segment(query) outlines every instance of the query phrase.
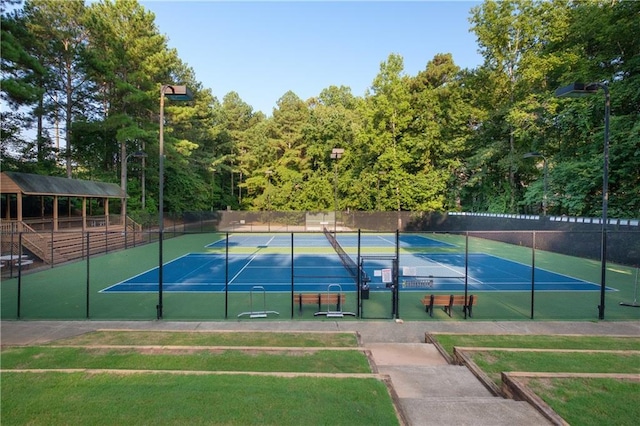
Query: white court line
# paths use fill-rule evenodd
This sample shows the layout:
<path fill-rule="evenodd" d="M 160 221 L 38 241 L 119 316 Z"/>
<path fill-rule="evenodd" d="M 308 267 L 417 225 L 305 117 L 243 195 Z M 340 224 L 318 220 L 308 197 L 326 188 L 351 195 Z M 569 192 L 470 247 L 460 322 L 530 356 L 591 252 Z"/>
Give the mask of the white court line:
<path fill-rule="evenodd" d="M 378 236 L 376 237 L 387 243 L 393 246 L 395 246 L 395 241 L 391 241 L 386 238 L 381 236 Z"/>
<path fill-rule="evenodd" d="M 257 256 L 258 258 L 258 253 L 255 253 L 241 269 L 229 280 L 227 284 L 231 284 L 249 265 Z M 273 236 L 263 245 L 268 246 L 275 238 L 275 236 Z"/>
<path fill-rule="evenodd" d="M 258 257 L 258 255 L 257 253 L 253 255 L 243 267 L 239 270 L 237 274 L 236 274 L 229 280 L 228 284 L 230 284 L 243 272 L 256 257 Z"/>
<path fill-rule="evenodd" d="M 107 290 L 120 285 L 126 286 L 131 285 L 135 285 L 127 282 L 136 278 L 159 268 L 156 266 L 152 268 L 135 275 L 117 283 L 107 287 L 99 291 L 99 293 L 107 292 Z M 163 267 L 170 263 L 174 261 L 191 255 L 193 253 L 187 253 L 174 259 L 163 263 Z M 151 285 L 155 283 L 134 283 L 137 285 L 139 284 L 146 285 L 148 284 Z"/>

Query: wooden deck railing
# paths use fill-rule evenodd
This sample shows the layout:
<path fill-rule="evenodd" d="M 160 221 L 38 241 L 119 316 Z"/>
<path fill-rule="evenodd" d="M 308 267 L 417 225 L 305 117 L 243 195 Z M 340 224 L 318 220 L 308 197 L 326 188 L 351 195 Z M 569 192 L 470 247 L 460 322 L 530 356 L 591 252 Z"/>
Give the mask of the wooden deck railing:
<path fill-rule="evenodd" d="M 0 226 L 3 253 L 20 253 L 20 242 L 22 242 L 22 252 L 28 251 L 42 263 L 53 265 L 83 258 L 87 256 L 131 247 L 142 243 L 144 239 L 142 226 L 127 217 L 127 225 L 119 225 L 107 224 L 102 216 L 103 222 L 98 218 L 89 219 L 92 226 L 85 228 L 65 229 L 54 232 L 50 226 L 48 230 L 41 221 L 20 222 L 16 221 L 3 221 Z M 33 224 L 42 230 L 34 229 Z"/>

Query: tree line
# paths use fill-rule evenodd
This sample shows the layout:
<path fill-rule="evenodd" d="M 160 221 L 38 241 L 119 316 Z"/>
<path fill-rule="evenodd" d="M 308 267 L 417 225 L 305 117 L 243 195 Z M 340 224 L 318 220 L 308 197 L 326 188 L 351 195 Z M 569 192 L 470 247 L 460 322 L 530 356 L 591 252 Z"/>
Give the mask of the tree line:
<path fill-rule="evenodd" d="M 461 69 L 447 52 L 425 59 L 425 68 L 414 76 L 406 74 L 402 56 L 390 52 L 363 96 L 355 96 L 347 86 L 330 86 L 306 101 L 291 91 L 284 93 L 269 116 L 253 108 L 232 91 L 220 99 L 197 80 L 195 71 L 183 62 L 156 25 L 154 16 L 135 0 L 102 0 L 97 2 L 44 0 L 2 0 L 1 137 L 2 169 L 119 183 L 127 176 L 128 211 L 158 212 L 159 97 L 161 84 L 185 84 L 195 93 L 192 102 L 166 102 L 164 116 L 165 210 L 173 212 L 231 209 L 262 210 L 333 210 L 336 199 L 340 210 L 462 211 L 597 216 L 601 214 L 605 102 L 603 95 L 574 99 L 555 98 L 554 89 L 575 81 L 607 83 L 611 94 L 609 212 L 611 217 L 640 217 L 640 1 L 503 0 L 485 2 L 469 10 L 469 22 L 484 61 L 475 69 Z M 341 158 L 330 158 L 333 148 L 345 149 Z M 131 155 L 142 150 L 147 158 Z M 128 158 L 127 174 L 121 167 Z"/>

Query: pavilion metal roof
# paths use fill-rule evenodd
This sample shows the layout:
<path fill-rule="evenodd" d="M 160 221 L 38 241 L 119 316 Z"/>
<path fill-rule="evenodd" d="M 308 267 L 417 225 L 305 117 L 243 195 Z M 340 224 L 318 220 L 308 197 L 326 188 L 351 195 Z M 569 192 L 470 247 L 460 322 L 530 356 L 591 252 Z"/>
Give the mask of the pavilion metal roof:
<path fill-rule="evenodd" d="M 38 195 L 84 197 L 111 198 L 123 198 L 123 193 L 117 184 L 59 177 L 31 174 L 16 172 L 2 172 L 3 178 L 7 177 L 12 180 L 25 195 Z"/>

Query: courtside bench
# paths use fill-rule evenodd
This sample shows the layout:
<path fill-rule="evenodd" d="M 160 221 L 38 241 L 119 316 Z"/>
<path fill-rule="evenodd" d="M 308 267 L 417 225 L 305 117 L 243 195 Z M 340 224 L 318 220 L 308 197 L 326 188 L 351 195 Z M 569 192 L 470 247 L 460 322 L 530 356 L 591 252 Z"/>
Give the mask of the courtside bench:
<path fill-rule="evenodd" d="M 337 293 L 299 293 L 294 295 L 295 299 L 299 306 L 299 313 L 302 313 L 303 305 L 308 305 L 310 304 L 317 305 L 318 311 L 322 311 L 322 305 L 336 305 L 336 311 L 341 311 L 341 307 L 345 301 L 345 295 Z"/>
<path fill-rule="evenodd" d="M 472 317 L 472 307 L 477 304 L 477 296 L 473 295 L 468 295 L 468 301 L 466 300 L 464 295 L 436 295 L 432 294 L 423 296 L 422 303 L 425 307 L 425 311 L 429 314 L 430 317 L 433 317 L 433 310 L 435 306 L 442 306 L 445 312 L 451 317 L 452 310 L 453 306 L 463 306 L 463 312 L 470 317 Z"/>

